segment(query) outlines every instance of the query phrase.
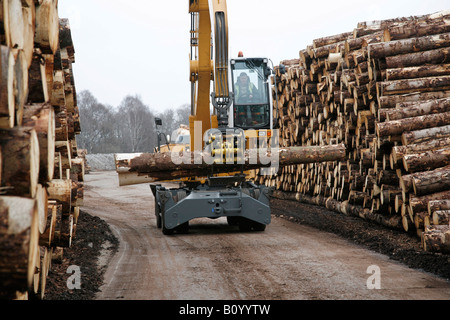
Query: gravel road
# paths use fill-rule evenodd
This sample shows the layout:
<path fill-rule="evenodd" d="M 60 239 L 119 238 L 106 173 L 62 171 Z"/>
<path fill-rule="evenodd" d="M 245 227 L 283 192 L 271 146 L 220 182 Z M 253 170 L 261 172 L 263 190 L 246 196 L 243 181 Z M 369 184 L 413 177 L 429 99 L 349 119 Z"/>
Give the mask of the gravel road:
<path fill-rule="evenodd" d="M 120 244 L 115 255 L 102 258 L 107 266 L 103 283 L 95 298 L 104 300 L 115 299 L 205 299 L 209 300 L 226 299 L 281 299 L 286 300 L 325 299 L 332 300 L 355 299 L 361 300 L 372 299 L 421 299 L 450 300 L 450 283 L 447 279 L 419 269 L 412 268 L 381 253 L 368 249 L 366 245 L 356 243 L 332 232 L 322 231 L 292 217 L 296 204 L 286 201 L 272 204 L 274 214 L 271 223 L 264 232 L 239 232 L 236 227 L 228 226 L 225 219 L 198 219 L 191 221 L 189 234 L 166 236 L 156 226 L 153 205 L 153 197 L 147 184 L 119 187 L 116 173 L 112 171 L 92 172 L 86 176 L 84 205 L 82 210 L 107 222 Z M 344 223 L 361 223 L 370 235 L 372 226 L 358 220 Z M 440 257 L 437 261 L 444 261 L 444 268 L 448 268 L 448 257 Z M 283 218 L 286 213 L 290 219 Z"/>

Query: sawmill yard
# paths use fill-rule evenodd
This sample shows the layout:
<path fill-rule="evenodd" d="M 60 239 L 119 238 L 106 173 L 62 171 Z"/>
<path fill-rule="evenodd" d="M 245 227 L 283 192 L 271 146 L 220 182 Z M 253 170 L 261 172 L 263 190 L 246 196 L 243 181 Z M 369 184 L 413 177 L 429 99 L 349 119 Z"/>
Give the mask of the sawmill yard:
<path fill-rule="evenodd" d="M 157 226 L 153 196 L 147 183 L 119 186 L 113 154 L 91 154 L 76 143 L 83 131 L 83 113 L 80 109 L 72 66 L 76 61 L 69 20 L 58 16 L 57 0 L 9 0 L 0 8 L 2 69 L 0 112 L 0 298 L 5 299 L 89 300 L 450 300 L 450 11 L 384 20 L 355 23 L 355 28 L 346 32 L 315 39 L 305 48 L 299 48 L 299 55 L 280 61 L 286 68 L 274 67 L 276 83 L 272 91 L 280 150 L 292 147 L 332 150 L 340 160 L 324 160 L 284 166 L 275 174 L 258 177 L 254 183 L 271 187 L 271 222 L 263 232 L 244 232 L 222 219 L 195 219 L 190 221 L 188 234 L 164 235 Z M 150 172 L 161 170 L 161 176 L 172 176 L 170 170 L 152 167 Z"/>

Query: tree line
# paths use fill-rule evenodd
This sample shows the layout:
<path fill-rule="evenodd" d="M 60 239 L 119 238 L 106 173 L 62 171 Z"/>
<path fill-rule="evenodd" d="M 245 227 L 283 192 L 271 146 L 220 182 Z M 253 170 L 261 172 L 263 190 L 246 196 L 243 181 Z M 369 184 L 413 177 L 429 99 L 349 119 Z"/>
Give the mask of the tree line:
<path fill-rule="evenodd" d="M 190 105 L 186 104 L 181 106 L 176 109 L 168 109 L 161 113 L 157 113 L 144 103 L 138 95 L 133 96 L 129 95 L 124 98 L 117 108 L 99 102 L 88 89 L 77 94 L 78 105 L 80 114 L 81 132 L 77 137 L 77 144 L 80 149 L 86 149 L 89 154 L 98 153 L 119 153 L 152 152 L 157 145 L 157 139 L 155 123 L 155 117 L 161 118 L 162 122 L 162 127 L 157 128 L 166 134 L 170 134 L 182 124 L 189 125 Z"/>

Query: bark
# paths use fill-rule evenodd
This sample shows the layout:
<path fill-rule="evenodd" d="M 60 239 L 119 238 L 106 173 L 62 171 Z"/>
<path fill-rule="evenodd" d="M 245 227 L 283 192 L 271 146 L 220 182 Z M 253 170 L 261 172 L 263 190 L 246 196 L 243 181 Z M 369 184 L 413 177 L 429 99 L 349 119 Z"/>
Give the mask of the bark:
<path fill-rule="evenodd" d="M 399 120 L 388 121 L 381 123 L 377 123 L 377 133 L 379 137 L 388 136 L 398 136 L 405 132 L 423 129 L 443 126 L 450 123 L 450 112 L 446 112 L 444 113 L 440 113 L 414 117 L 401 119 Z"/>
<path fill-rule="evenodd" d="M 422 78 L 424 77 L 441 76 L 450 75 L 450 64 L 439 64 L 435 65 L 429 65 L 415 66 L 403 68 L 394 68 L 386 70 L 386 80 L 388 81 L 404 79 Z"/>
<path fill-rule="evenodd" d="M 5 46 L 1 46 L 1 61 L 0 66 L 1 76 L 0 97 L 0 128 L 11 128 L 14 126 L 15 118 L 15 106 L 14 83 L 14 69 L 15 63 L 13 54 L 9 47 Z"/>
<path fill-rule="evenodd" d="M 32 127 L 22 127 L 5 130 L 0 130 L 0 143 L 2 146 L 2 153 L 1 166 L 2 164 L 1 186 L 6 187 L 5 193 L 9 195 L 14 195 L 34 198 L 36 194 L 39 175 L 39 144 L 36 132 Z"/>
<path fill-rule="evenodd" d="M 205 161 L 206 158 L 212 160 L 210 155 L 204 152 L 189 152 L 173 154 L 169 153 L 119 154 L 115 155 L 116 170 L 119 174 L 136 173 L 150 176 L 157 180 L 170 180 L 178 178 L 198 176 L 209 176 L 212 172 L 212 165 Z M 214 173 L 236 172 L 242 170 L 249 170 L 279 165 L 280 167 L 289 165 L 340 160 L 345 158 L 346 149 L 343 143 L 338 145 L 315 146 L 309 147 L 300 147 L 280 148 L 278 153 L 265 152 L 263 157 L 258 154 L 258 150 L 246 151 L 244 155 L 243 164 L 238 164 L 226 163 L 214 165 Z"/>
<path fill-rule="evenodd" d="M 48 90 L 46 76 L 45 60 L 44 56 L 37 50 L 34 51 L 33 60 L 31 66 L 29 70 L 29 77 L 28 82 L 29 86 L 28 103 L 41 103 L 48 102 L 49 100 Z"/>
<path fill-rule="evenodd" d="M 370 44 L 368 47 L 368 59 L 377 59 L 383 57 L 391 56 L 410 53 L 420 51 L 425 51 L 450 46 L 450 33 L 445 33 L 436 35 L 398 40 Z"/>
<path fill-rule="evenodd" d="M 27 100 L 28 94 L 28 64 L 23 50 L 18 50 L 14 68 L 15 88 L 15 99 L 16 119 L 15 123 L 18 125 L 22 125 L 23 118 L 24 106 Z"/>
<path fill-rule="evenodd" d="M 433 92 L 427 92 L 415 93 L 396 95 L 382 96 L 378 96 L 379 108 L 394 108 L 399 103 L 426 100 L 439 99 L 443 98 L 450 97 L 450 91 L 437 91 Z"/>
<path fill-rule="evenodd" d="M 396 68 L 416 66 L 427 64 L 442 64 L 450 62 L 450 48 L 446 47 L 432 50 L 417 52 L 402 54 L 394 56 L 386 57 L 386 69 Z"/>
<path fill-rule="evenodd" d="M 397 163 L 403 160 L 403 157 L 408 154 L 414 154 L 421 153 L 432 150 L 440 149 L 445 147 L 450 146 L 450 137 L 443 137 L 445 138 L 436 139 L 428 141 L 424 143 L 413 144 L 398 146 L 394 146 L 392 149 L 392 154 L 394 162 Z"/>
<path fill-rule="evenodd" d="M 384 30 L 384 41 L 390 41 L 424 36 L 440 34 L 450 32 L 450 25 L 443 19 L 434 19 L 436 20 L 420 21 L 411 21 L 396 25 L 392 25 Z"/>
<path fill-rule="evenodd" d="M 25 109 L 24 120 L 23 122 L 25 126 L 33 127 L 37 133 L 39 144 L 40 163 L 39 178 L 39 183 L 44 183 L 53 179 L 54 170 L 55 148 L 55 117 L 53 107 L 49 104 L 35 104 L 33 105 L 27 105 Z"/>
<path fill-rule="evenodd" d="M 413 154 L 408 154 L 403 157 L 403 165 L 406 171 L 411 172 L 415 172 L 429 170 L 446 166 L 450 164 L 450 147 L 446 147 L 441 149 L 431 150 L 424 152 Z"/>
<path fill-rule="evenodd" d="M 427 171 L 422 173 L 421 175 L 413 176 L 413 185 L 414 193 L 419 196 L 423 195 L 430 194 L 440 191 L 449 190 L 450 188 L 450 170 L 435 170 L 431 171 Z"/>
<path fill-rule="evenodd" d="M 446 90 L 450 89 L 450 76 L 442 76 L 440 77 L 429 77 L 413 79 L 407 79 L 388 81 L 382 82 L 379 84 L 381 93 L 381 95 L 391 95 L 402 94 L 412 92 L 419 92 L 441 90 Z"/>
<path fill-rule="evenodd" d="M 432 220 L 434 225 L 449 225 L 450 219 L 449 221 L 450 211 L 449 209 L 445 210 L 437 210 L 433 212 L 432 216 Z"/>
<path fill-rule="evenodd" d="M 63 214 L 67 214 L 70 213 L 72 204 L 72 183 L 70 179 L 54 179 L 49 182 L 47 187 L 49 200 L 57 200 L 62 206 Z"/>
<path fill-rule="evenodd" d="M 36 47 L 40 48 L 43 53 L 50 54 L 54 54 L 58 48 L 59 38 L 59 21 L 57 5 L 58 1 L 56 0 L 43 0 L 40 4 L 36 5 L 36 20 L 35 39 L 34 39 Z"/>
<path fill-rule="evenodd" d="M 430 141 L 434 139 L 439 139 L 444 138 L 450 136 L 450 125 L 443 125 L 443 126 L 418 130 L 411 131 L 402 133 L 402 137 L 401 140 L 403 145 L 407 145 L 421 143 Z"/>
<path fill-rule="evenodd" d="M 38 257 L 38 245 L 39 233 L 35 200 L 21 197 L 9 196 L 0 196 L 0 251 L 2 254 L 0 256 L 0 288 L 24 291 L 31 289 L 35 272 L 35 267 Z"/>
<path fill-rule="evenodd" d="M 439 200 L 450 199 L 450 190 L 446 190 L 446 191 L 439 192 L 427 195 L 421 196 L 416 196 L 412 194 L 410 194 L 409 199 L 409 203 L 410 211 L 415 214 L 415 213 L 420 212 L 427 211 L 428 207 L 428 202 L 432 200 Z"/>
<path fill-rule="evenodd" d="M 434 200 L 429 202 L 428 205 L 428 212 L 431 217 L 434 211 L 446 210 L 450 210 L 450 199 L 447 199 L 443 200 Z"/>
<path fill-rule="evenodd" d="M 430 114 L 442 113 L 450 111 L 450 98 L 445 98 L 436 100 L 398 104 L 395 109 L 387 109 L 385 116 L 388 121 L 425 115 Z"/>
<path fill-rule="evenodd" d="M 450 253 L 450 226 L 446 225 L 436 225 L 427 227 L 423 235 L 422 243 L 425 251 L 433 252 Z"/>

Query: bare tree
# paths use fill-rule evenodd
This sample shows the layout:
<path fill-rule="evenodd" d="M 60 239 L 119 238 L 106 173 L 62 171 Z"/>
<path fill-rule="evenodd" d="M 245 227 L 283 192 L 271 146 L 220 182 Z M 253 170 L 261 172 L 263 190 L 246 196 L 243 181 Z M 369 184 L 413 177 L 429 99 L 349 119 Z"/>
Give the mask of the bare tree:
<path fill-rule="evenodd" d="M 121 152 L 148 152 L 152 151 L 156 144 L 156 135 L 155 130 L 154 117 L 148 106 L 146 106 L 138 95 L 134 96 L 127 95 L 122 101 L 119 107 L 116 119 L 118 125 L 119 123 L 118 137 L 121 141 Z"/>
<path fill-rule="evenodd" d="M 82 124 L 81 134 L 77 136 L 77 142 L 80 148 L 86 149 L 90 153 L 109 153 L 119 151 L 116 138 L 113 131 L 111 129 L 114 125 L 114 113 L 111 107 L 100 104 L 90 91 L 84 90 L 78 94 L 77 100 L 80 112 L 80 121 Z"/>

